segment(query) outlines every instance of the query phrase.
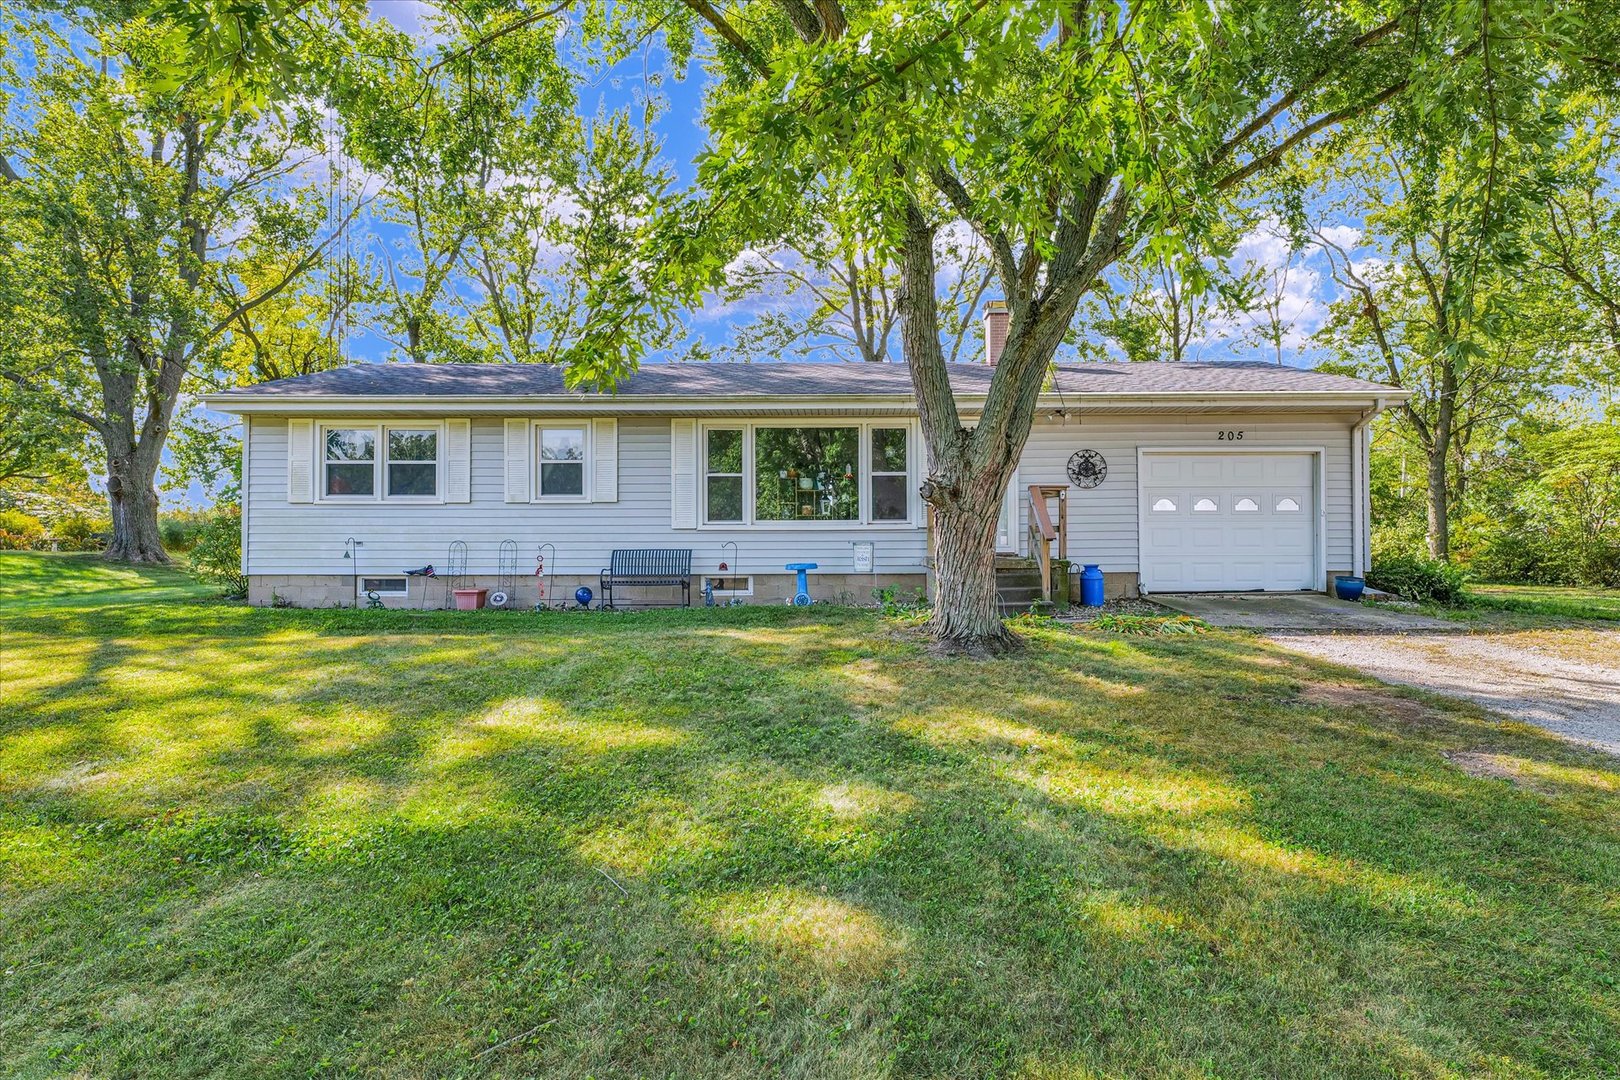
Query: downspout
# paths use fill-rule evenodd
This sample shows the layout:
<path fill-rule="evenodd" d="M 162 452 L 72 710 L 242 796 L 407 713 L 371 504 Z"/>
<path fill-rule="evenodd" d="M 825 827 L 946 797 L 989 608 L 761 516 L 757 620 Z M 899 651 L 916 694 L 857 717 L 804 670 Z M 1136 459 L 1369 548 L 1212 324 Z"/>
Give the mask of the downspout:
<path fill-rule="evenodd" d="M 248 582 L 249 568 L 249 548 L 251 532 L 249 526 L 249 492 L 251 484 L 251 460 L 250 456 L 251 432 L 251 415 L 243 414 L 242 419 L 242 444 L 239 489 L 241 553 L 240 569 L 244 582 Z"/>
<path fill-rule="evenodd" d="M 1353 487 L 1352 576 L 1362 577 L 1370 559 L 1370 423 L 1384 408 L 1384 399 L 1376 399 L 1372 408 L 1363 411 L 1351 428 L 1351 446 Z"/>

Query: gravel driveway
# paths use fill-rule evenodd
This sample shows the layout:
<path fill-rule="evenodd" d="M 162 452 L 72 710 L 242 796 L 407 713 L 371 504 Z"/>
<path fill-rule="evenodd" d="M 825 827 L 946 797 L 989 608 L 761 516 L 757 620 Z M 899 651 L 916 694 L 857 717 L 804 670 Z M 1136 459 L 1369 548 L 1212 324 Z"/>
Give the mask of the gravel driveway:
<path fill-rule="evenodd" d="M 1385 681 L 1424 689 L 1472 701 L 1499 713 L 1620 756 L 1620 631 L 1601 631 L 1585 659 L 1557 655 L 1515 639 L 1515 634 L 1425 633 L 1275 633 L 1267 636 L 1278 645 L 1363 671 Z"/>

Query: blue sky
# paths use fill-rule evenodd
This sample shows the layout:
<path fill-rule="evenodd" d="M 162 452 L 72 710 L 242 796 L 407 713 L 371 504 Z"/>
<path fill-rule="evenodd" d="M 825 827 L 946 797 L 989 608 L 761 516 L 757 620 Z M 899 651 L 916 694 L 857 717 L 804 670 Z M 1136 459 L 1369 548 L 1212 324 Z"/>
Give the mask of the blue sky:
<path fill-rule="evenodd" d="M 1315 250 L 1291 252 L 1279 229 L 1272 225 L 1257 229 L 1240 242 L 1233 256 L 1236 265 L 1253 269 L 1275 301 L 1289 335 L 1282 354 L 1284 363 L 1309 366 L 1322 358 L 1308 339 L 1325 321 L 1330 301 L 1338 294 L 1325 257 Z M 632 102 L 637 94 L 651 92 L 662 97 L 668 105 L 654 127 L 663 142 L 665 157 L 683 182 L 691 182 L 693 159 L 704 143 L 701 115 L 702 78 L 696 70 L 685 80 L 664 80 L 650 92 L 644 78 L 645 71 L 663 71 L 665 58 L 653 47 L 646 56 L 632 57 L 610 72 L 593 75 L 583 92 L 579 110 L 585 117 Z M 736 327 L 775 311 L 790 311 L 807 301 L 777 293 L 756 294 L 730 303 L 714 302 L 690 314 L 686 322 L 692 338 L 716 347 L 730 339 Z M 1206 332 L 1193 341 L 1188 360 L 1275 360 L 1271 347 L 1245 340 L 1255 316 L 1212 318 Z M 420 0 L 371 0 L 372 14 L 425 41 L 429 39 L 430 5 Z M 385 340 L 359 328 L 348 346 L 354 360 L 382 360 L 391 352 Z M 395 241 L 388 228 L 368 221 L 355 229 L 357 244 L 385 245 Z M 1337 222 L 1339 236 L 1353 251 L 1361 245 L 1355 222 Z M 753 356 L 757 363 L 777 357 Z M 668 358 L 655 355 L 651 363 Z"/>

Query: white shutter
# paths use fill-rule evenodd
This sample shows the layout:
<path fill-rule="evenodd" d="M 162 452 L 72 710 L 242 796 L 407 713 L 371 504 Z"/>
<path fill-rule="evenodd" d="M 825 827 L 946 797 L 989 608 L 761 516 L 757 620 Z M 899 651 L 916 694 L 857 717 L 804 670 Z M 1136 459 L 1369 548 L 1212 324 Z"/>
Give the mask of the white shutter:
<path fill-rule="evenodd" d="M 293 419 L 288 421 L 287 446 L 287 500 L 291 503 L 309 503 L 313 501 L 314 478 L 314 425 L 311 419 Z"/>
<path fill-rule="evenodd" d="M 445 501 L 449 503 L 470 503 L 471 464 L 470 459 L 470 419 L 453 419 L 446 421 L 445 434 Z"/>
<path fill-rule="evenodd" d="M 531 456 L 530 423 L 527 419 L 508 419 L 505 423 L 505 501 L 509 503 L 526 503 L 531 500 L 530 463 Z"/>
<path fill-rule="evenodd" d="M 696 472 L 696 421 L 689 419 L 673 419 L 671 423 L 672 513 L 672 527 L 678 529 L 695 529 L 697 525 Z"/>
<path fill-rule="evenodd" d="M 617 419 L 596 419 L 593 423 L 593 481 L 592 500 L 598 502 L 617 502 Z"/>

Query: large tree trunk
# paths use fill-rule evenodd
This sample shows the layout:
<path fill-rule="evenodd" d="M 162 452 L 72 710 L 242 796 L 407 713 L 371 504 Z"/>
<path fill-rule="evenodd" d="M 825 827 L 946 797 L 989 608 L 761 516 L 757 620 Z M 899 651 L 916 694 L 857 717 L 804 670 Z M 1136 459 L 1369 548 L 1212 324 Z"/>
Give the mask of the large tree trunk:
<path fill-rule="evenodd" d="M 110 560 L 133 563 L 166 563 L 170 561 L 161 543 L 158 521 L 158 499 L 154 485 L 155 469 L 143 466 L 138 453 L 108 453 L 107 487 L 113 534 L 104 555 Z"/>
<path fill-rule="evenodd" d="M 1450 497 L 1448 481 L 1449 461 L 1454 423 L 1457 380 L 1452 363 L 1448 358 L 1442 368 L 1435 421 L 1427 454 L 1427 542 L 1430 558 L 1449 562 L 1449 519 Z"/>
<path fill-rule="evenodd" d="M 935 508 L 934 552 L 935 590 L 930 628 L 942 651 L 980 656 L 994 655 L 1018 647 L 1020 641 L 1003 623 L 999 610 L 995 572 L 995 536 L 1005 481 L 993 467 L 973 470 L 964 456 L 942 470 L 937 463 L 929 482 Z"/>
<path fill-rule="evenodd" d="M 1447 486 L 1447 451 L 1444 447 L 1427 452 L 1427 544 L 1430 557 L 1439 560 L 1449 560 L 1449 494 Z"/>

